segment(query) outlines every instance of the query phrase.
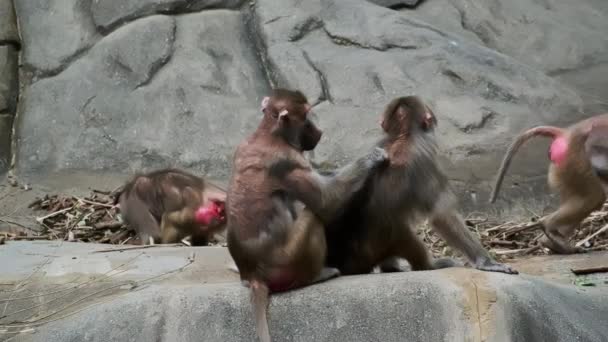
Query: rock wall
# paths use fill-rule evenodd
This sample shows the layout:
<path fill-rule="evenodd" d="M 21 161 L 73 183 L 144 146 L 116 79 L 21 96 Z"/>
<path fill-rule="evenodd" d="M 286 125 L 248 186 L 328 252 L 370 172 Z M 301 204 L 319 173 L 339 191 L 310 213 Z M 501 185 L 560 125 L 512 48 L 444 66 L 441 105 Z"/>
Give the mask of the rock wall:
<path fill-rule="evenodd" d="M 417 1 L 313 0 L 229 0 L 22 0 L 15 3 L 22 42 L 21 92 L 16 129 L 16 173 L 23 177 L 42 178 L 55 173 L 119 171 L 125 173 L 166 166 L 179 166 L 217 178 L 227 178 L 235 145 L 255 128 L 260 117 L 259 102 L 271 86 L 299 87 L 310 97 L 325 134 L 315 154 L 315 161 L 327 167 L 340 166 L 369 149 L 380 134 L 376 118 L 387 102 L 399 95 L 416 94 L 425 97 L 439 118 L 438 137 L 444 156 L 442 163 L 465 198 L 483 199 L 497 165 L 513 135 L 534 124 L 566 124 L 591 114 L 582 112 L 587 103 L 583 92 L 557 76 L 564 72 L 600 65 L 608 59 L 608 7 L 600 0 L 583 0 L 574 5 L 566 0 L 519 0 L 510 5 L 500 1 L 428 0 L 411 9 Z M 545 180 L 547 142 L 529 145 L 515 161 L 505 191 L 517 196 L 532 196 Z M 597 88 L 606 89 L 606 82 L 595 76 Z M 4 110 L 5 121 L 12 120 L 12 108 Z M 14 32 L 13 42 L 18 42 L 14 25 L 1 32 Z M 14 55 L 15 43 L 1 47 Z M 570 19 L 582 25 L 562 25 Z M 517 180 L 519 187 L 509 186 Z"/>
<path fill-rule="evenodd" d="M 11 156 L 11 142 L 12 128 L 17 106 L 18 90 L 18 52 L 20 43 L 15 14 L 13 6 L 12 0 L 0 0 L 0 175 L 4 174 L 9 168 Z"/>

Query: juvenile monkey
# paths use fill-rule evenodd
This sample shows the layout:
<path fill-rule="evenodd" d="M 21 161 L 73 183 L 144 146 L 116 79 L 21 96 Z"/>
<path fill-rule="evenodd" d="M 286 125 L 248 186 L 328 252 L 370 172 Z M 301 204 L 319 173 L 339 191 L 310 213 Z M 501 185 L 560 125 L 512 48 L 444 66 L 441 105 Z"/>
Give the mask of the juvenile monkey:
<path fill-rule="evenodd" d="M 463 252 L 477 269 L 508 273 L 518 273 L 511 268 L 492 259 L 476 237 L 468 230 L 456 208 L 457 200 L 450 187 L 447 178 L 436 161 L 437 148 L 433 131 L 437 123 L 435 115 L 417 96 L 399 97 L 390 102 L 381 117 L 381 126 L 386 136 L 376 145 L 388 152 L 389 163 L 387 167 L 374 169 L 362 189 L 351 196 L 345 209 L 336 214 L 326 226 L 326 236 L 328 248 L 327 266 L 338 268 L 342 274 L 359 274 L 371 272 L 375 266 L 380 265 L 383 271 L 398 271 L 397 258 L 405 258 L 414 270 L 428 270 L 458 265 L 456 261 L 449 258 L 434 260 L 413 229 L 419 218 L 427 217 L 434 230 L 444 238 L 449 244 Z"/>
<path fill-rule="evenodd" d="M 608 193 L 608 121 L 600 124 L 596 122 L 592 126 L 585 144 L 585 150 L 589 158 L 591 167 L 595 175 L 599 177 L 602 183 L 605 193 Z"/>
<path fill-rule="evenodd" d="M 160 240 L 161 243 L 175 243 L 187 236 L 191 236 L 192 245 L 206 245 L 211 237 L 225 228 L 224 204 L 226 195 L 223 190 L 199 177 L 178 169 L 163 169 L 144 174 L 138 174 L 124 186 L 115 198 L 114 204 L 118 204 L 121 212 L 128 225 L 138 232 L 142 244 Z"/>
<path fill-rule="evenodd" d="M 256 131 L 236 148 L 226 207 L 228 225 L 227 238 L 229 251 L 239 271 L 241 278 L 251 289 L 257 334 L 261 341 L 270 341 L 266 312 L 269 301 L 269 293 L 289 290 L 326 280 L 340 275 L 336 269 L 324 268 L 326 249 L 323 221 L 337 212 L 348 195 L 362 186 L 371 169 L 386 160 L 386 154 L 380 149 L 376 149 L 369 155 L 356 161 L 352 166 L 344 168 L 331 178 L 324 177 L 314 172 L 302 152 L 314 150 L 323 133 L 309 120 L 310 103 L 301 92 L 275 88 L 270 97 L 265 97 L 262 102 L 263 117 Z M 282 182 L 272 176 L 281 175 Z"/>
<path fill-rule="evenodd" d="M 532 137 L 539 136 L 550 137 L 552 141 L 549 151 L 550 164 L 548 174 L 548 182 L 551 189 L 559 194 L 560 200 L 560 206 L 556 211 L 538 221 L 538 225 L 543 229 L 545 234 L 538 242 L 558 254 L 571 254 L 584 251 L 581 247 L 573 246 L 569 240 L 580 223 L 592 212 L 601 208 L 606 199 L 606 181 L 608 138 L 608 114 L 602 114 L 580 121 L 566 128 L 562 128 L 551 126 L 538 126 L 525 131 L 516 138 L 509 148 L 498 171 L 495 185 L 490 197 L 490 203 L 494 203 L 496 199 L 506 172 L 514 155 L 521 146 Z"/>

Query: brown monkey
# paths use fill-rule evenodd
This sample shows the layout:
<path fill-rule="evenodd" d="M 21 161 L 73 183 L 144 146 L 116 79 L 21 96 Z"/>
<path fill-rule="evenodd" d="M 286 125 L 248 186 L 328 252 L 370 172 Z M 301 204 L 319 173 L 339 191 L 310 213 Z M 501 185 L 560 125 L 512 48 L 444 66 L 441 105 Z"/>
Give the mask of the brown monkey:
<path fill-rule="evenodd" d="M 602 182 L 605 193 L 608 193 L 608 121 L 601 124 L 596 123 L 591 128 L 585 144 L 585 150 L 589 158 L 591 167 L 594 173 Z"/>
<path fill-rule="evenodd" d="M 582 252 L 582 248 L 571 245 L 569 239 L 580 224 L 592 211 L 600 209 L 606 199 L 606 184 L 605 178 L 608 142 L 608 114 L 602 114 L 580 121 L 566 128 L 562 128 L 551 126 L 540 126 L 529 129 L 518 136 L 509 148 L 501 164 L 490 199 L 491 204 L 495 202 L 507 169 L 513 157 L 517 151 L 526 141 L 538 135 L 548 137 L 553 140 L 549 150 L 549 158 L 551 162 L 548 173 L 548 182 L 551 189 L 559 193 L 560 205 L 556 211 L 541 219 L 537 224 L 543 229 L 545 234 L 538 242 L 558 254 L 570 254 Z"/>
<path fill-rule="evenodd" d="M 334 215 L 349 193 L 361 187 L 371 169 L 386 159 L 386 154 L 380 149 L 375 149 L 372 153 L 340 171 L 333 178 L 326 178 L 314 172 L 302 152 L 314 150 L 323 133 L 310 121 L 308 116 L 311 106 L 302 92 L 276 88 L 270 97 L 265 97 L 262 103 L 263 118 L 256 131 L 236 148 L 234 163 L 226 204 L 228 227 L 227 239 L 229 251 L 239 271 L 241 278 L 251 289 L 258 338 L 266 342 L 270 341 L 266 312 L 269 301 L 269 293 L 289 290 L 325 280 L 340 275 L 336 269 L 324 268 L 326 249 L 323 220 Z M 280 182 L 273 175 L 283 176 L 284 181 Z"/>
<path fill-rule="evenodd" d="M 138 174 L 124 186 L 115 198 L 115 204 L 119 203 L 120 210 L 127 224 L 137 231 L 143 245 L 158 239 L 162 243 L 175 243 L 187 236 L 191 236 L 192 245 L 206 245 L 211 237 L 225 228 L 224 206 L 226 195 L 223 190 L 199 177 L 178 169 L 163 169 L 144 174 Z"/>
<path fill-rule="evenodd" d="M 327 266 L 338 268 L 342 274 L 359 274 L 371 272 L 375 266 L 380 265 L 383 271 L 398 271 L 397 258 L 406 258 L 413 270 L 427 270 L 455 266 L 457 262 L 449 258 L 434 260 L 412 229 L 418 218 L 427 217 L 435 230 L 451 245 L 462 251 L 477 269 L 508 273 L 518 273 L 509 267 L 493 260 L 478 240 L 466 227 L 461 216 L 456 210 L 457 200 L 450 187 L 447 178 L 436 161 L 437 149 L 433 130 L 437 123 L 435 115 L 417 96 L 395 98 L 386 108 L 381 118 L 381 126 L 386 135 L 377 145 L 386 150 L 390 160 L 388 167 L 374 169 L 363 188 L 351 197 L 345 209 L 334 216 L 326 226 L 326 236 L 328 248 Z"/>

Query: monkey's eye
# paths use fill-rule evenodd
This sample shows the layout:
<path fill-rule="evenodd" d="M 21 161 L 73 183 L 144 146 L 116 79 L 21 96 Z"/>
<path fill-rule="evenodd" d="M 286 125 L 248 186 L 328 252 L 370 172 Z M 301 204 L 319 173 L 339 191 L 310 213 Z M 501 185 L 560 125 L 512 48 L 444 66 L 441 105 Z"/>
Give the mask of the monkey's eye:
<path fill-rule="evenodd" d="M 288 113 L 289 113 L 287 109 L 285 109 L 280 112 L 279 111 L 278 118 L 279 120 L 283 120 L 287 121 L 289 118 Z"/>

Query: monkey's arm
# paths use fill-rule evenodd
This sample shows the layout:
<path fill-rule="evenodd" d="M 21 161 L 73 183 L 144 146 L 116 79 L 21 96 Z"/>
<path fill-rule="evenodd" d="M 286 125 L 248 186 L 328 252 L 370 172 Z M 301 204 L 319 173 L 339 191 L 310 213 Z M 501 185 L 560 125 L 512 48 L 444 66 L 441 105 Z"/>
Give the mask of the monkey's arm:
<path fill-rule="evenodd" d="M 605 182 L 608 182 L 608 126 L 604 125 L 599 125 L 592 127 L 585 144 L 585 150 L 587 154 L 594 173 Z"/>
<path fill-rule="evenodd" d="M 342 168 L 329 176 L 323 176 L 309 167 L 301 165 L 292 159 L 283 158 L 276 161 L 269 167 L 269 175 L 275 178 L 285 190 L 308 207 L 325 222 L 334 217 L 339 209 L 343 207 L 353 194 L 360 190 L 363 186 L 372 169 L 387 160 L 387 153 L 382 148 L 375 148 L 371 153 Z"/>

